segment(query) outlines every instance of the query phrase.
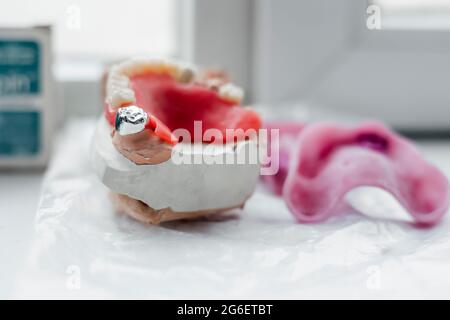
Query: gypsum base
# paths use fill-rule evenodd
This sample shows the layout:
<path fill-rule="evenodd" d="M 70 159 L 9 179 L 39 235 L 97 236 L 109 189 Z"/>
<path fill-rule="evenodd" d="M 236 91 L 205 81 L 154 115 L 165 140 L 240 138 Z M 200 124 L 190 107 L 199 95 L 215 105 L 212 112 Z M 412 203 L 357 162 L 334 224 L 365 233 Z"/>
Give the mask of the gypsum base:
<path fill-rule="evenodd" d="M 93 141 L 92 150 L 92 160 L 94 168 L 102 183 L 112 191 L 140 201 L 156 212 L 161 212 L 170 208 L 171 213 L 167 216 L 172 220 L 182 219 L 186 216 L 197 216 L 201 213 L 219 212 L 239 207 L 251 196 L 258 182 L 260 163 L 209 164 L 205 163 L 197 164 L 177 164 L 173 157 L 162 163 L 151 165 L 138 165 L 121 154 L 114 146 L 111 139 L 111 129 L 106 120 L 102 117 L 99 122 Z M 251 152 L 258 152 L 258 141 L 242 141 L 235 145 L 219 145 L 212 148 L 191 148 L 195 145 L 177 146 L 175 153 L 195 156 L 208 154 L 213 157 L 222 158 L 227 155 L 235 157 Z M 140 206 L 130 203 L 135 208 Z"/>

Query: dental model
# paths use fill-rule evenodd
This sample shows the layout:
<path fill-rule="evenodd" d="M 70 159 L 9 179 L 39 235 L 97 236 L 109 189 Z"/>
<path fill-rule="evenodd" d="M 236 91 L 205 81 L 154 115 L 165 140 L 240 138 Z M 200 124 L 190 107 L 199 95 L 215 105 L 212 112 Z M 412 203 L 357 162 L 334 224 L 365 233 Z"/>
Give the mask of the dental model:
<path fill-rule="evenodd" d="M 164 60 L 134 59 L 113 66 L 107 76 L 105 92 L 105 116 L 100 119 L 94 138 L 93 149 L 93 162 L 97 173 L 103 183 L 112 191 L 112 199 L 118 209 L 143 222 L 155 224 L 166 221 L 190 218 L 221 212 L 234 208 L 242 208 L 246 200 L 251 196 L 259 177 L 259 162 L 238 162 L 250 153 L 257 153 L 258 145 L 257 134 L 246 134 L 259 130 L 261 123 L 259 115 L 252 110 L 240 106 L 244 92 L 228 80 L 222 73 L 212 72 L 198 75 L 193 68 Z"/>
<path fill-rule="evenodd" d="M 300 222 L 315 222 L 324 220 L 333 215 L 346 193 L 354 188 L 361 186 L 369 186 L 378 187 L 390 192 L 409 213 L 417 224 L 430 225 L 437 223 L 448 210 L 450 194 L 448 180 L 438 169 L 424 160 L 412 143 L 392 132 L 380 123 L 368 122 L 353 128 L 343 127 L 334 123 L 322 123 L 308 126 L 302 130 L 296 143 L 296 153 L 291 154 L 292 159 L 282 192 L 287 205 Z"/>

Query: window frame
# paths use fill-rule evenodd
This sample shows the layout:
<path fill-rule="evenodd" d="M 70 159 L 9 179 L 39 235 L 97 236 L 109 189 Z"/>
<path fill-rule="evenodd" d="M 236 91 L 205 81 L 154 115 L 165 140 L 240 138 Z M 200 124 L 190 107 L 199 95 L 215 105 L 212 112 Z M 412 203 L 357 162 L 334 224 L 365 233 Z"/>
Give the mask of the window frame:
<path fill-rule="evenodd" d="M 318 106 L 333 109 L 340 112 L 358 114 L 362 117 L 381 119 L 402 130 L 411 131 L 450 131 L 450 97 L 444 84 L 450 82 L 450 30 L 367 30 L 366 23 L 368 2 L 346 0 L 335 2 L 321 0 L 315 1 L 315 5 L 305 1 L 296 3 L 298 9 L 308 10 L 322 3 L 332 13 L 342 15 L 342 19 L 324 23 L 331 23 L 329 30 L 334 30 L 333 38 L 341 39 L 332 46 L 324 46 L 331 54 L 314 57 L 308 57 L 301 48 L 287 44 L 285 50 L 292 53 L 282 53 L 291 58 L 295 53 L 299 58 L 296 62 L 296 67 L 300 70 L 306 70 L 297 74 L 297 86 L 293 85 L 291 78 L 284 82 L 281 76 L 276 76 L 276 68 L 283 68 L 284 62 L 279 59 L 275 62 L 273 57 L 278 57 L 283 49 L 273 45 L 270 31 L 277 27 L 273 25 L 273 3 L 269 0 L 261 0 L 256 3 L 256 33 L 254 37 L 258 40 L 255 47 L 253 83 L 256 101 L 272 104 L 294 101 L 314 107 Z M 314 24 L 298 20 L 298 28 L 306 28 L 311 33 L 299 40 L 307 42 L 311 38 L 330 37 L 330 35 L 313 28 Z M 318 11 L 310 10 L 311 21 L 321 15 Z M 370 80 L 365 87 L 359 76 L 362 71 L 367 75 L 361 79 Z M 347 26 L 339 25 L 340 21 L 348 21 Z M 366 61 L 358 61 L 363 53 Z M 409 71 L 414 68 L 418 69 L 416 73 Z M 436 87 L 430 87 L 430 79 Z"/>

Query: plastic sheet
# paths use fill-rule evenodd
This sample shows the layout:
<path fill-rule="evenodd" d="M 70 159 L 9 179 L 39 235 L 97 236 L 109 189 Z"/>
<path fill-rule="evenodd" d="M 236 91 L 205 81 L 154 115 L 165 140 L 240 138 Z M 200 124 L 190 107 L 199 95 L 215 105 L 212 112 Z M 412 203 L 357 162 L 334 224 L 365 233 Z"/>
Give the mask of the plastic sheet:
<path fill-rule="evenodd" d="M 448 216 L 435 228 L 419 229 L 407 223 L 364 216 L 354 212 L 320 224 L 297 224 L 283 201 L 260 188 L 248 202 L 244 211 L 193 222 L 175 222 L 157 226 L 145 225 L 114 212 L 108 200 L 106 188 L 101 185 L 91 169 L 89 161 L 89 145 L 95 121 L 78 121 L 70 124 L 62 134 L 44 182 L 43 191 L 36 219 L 36 234 L 28 260 L 16 282 L 14 294 L 17 298 L 275 298 L 450 298 L 450 223 Z M 379 214 L 393 209 L 383 196 L 372 197 L 369 190 L 354 191 L 350 200 L 361 210 Z M 427 157 L 449 174 L 450 152 L 450 145 L 427 146 L 423 149 Z"/>

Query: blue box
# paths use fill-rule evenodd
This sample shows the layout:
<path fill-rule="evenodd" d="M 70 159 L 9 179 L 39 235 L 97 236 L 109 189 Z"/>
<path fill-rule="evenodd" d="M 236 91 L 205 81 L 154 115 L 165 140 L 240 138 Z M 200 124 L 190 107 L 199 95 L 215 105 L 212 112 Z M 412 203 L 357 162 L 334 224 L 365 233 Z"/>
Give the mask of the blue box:
<path fill-rule="evenodd" d="M 39 27 L 35 28 L 0 28 L 0 167 L 29 167 L 44 166 L 48 160 L 54 123 L 54 96 L 53 79 L 51 71 L 52 58 L 51 49 L 51 29 L 47 27 Z"/>
<path fill-rule="evenodd" d="M 41 85 L 40 64 L 41 56 L 40 45 L 37 41 L 0 39 L 0 97 L 19 95 L 35 94 L 39 94 Z"/>

